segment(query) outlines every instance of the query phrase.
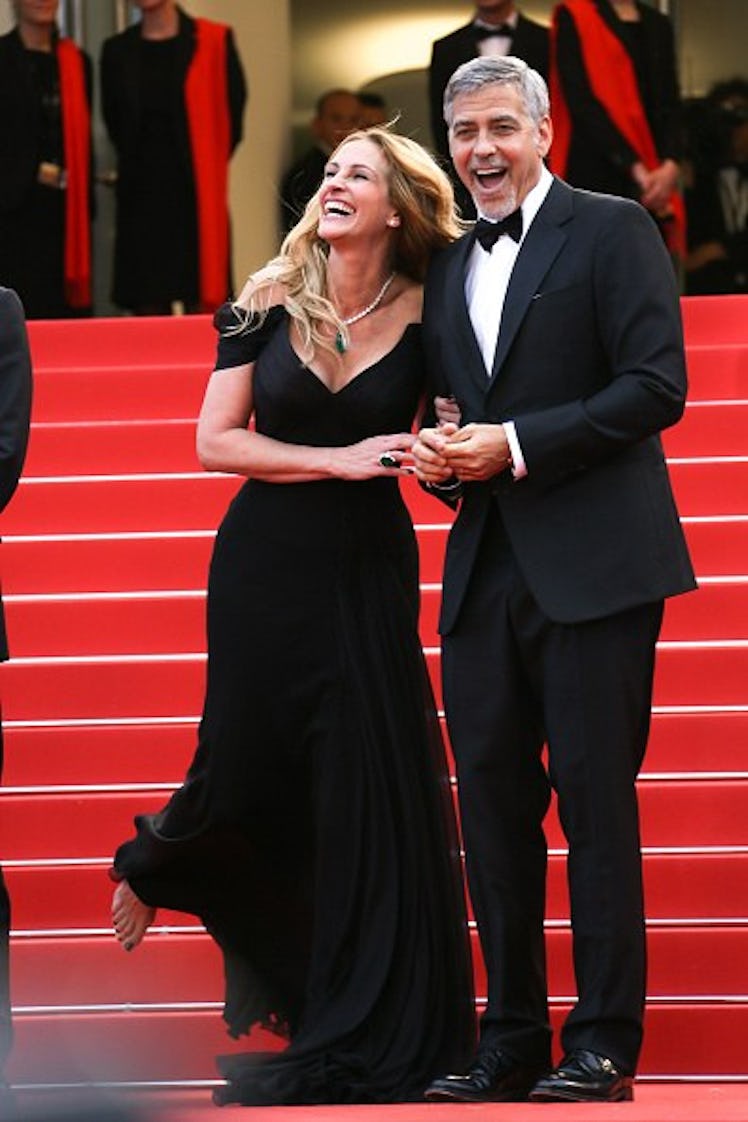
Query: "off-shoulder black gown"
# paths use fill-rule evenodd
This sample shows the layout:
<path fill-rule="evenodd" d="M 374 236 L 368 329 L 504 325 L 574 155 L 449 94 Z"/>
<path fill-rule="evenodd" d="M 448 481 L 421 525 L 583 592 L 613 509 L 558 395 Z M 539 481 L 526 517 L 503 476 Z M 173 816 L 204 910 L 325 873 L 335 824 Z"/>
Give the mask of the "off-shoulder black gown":
<path fill-rule="evenodd" d="M 394 477 L 360 482 L 330 481 L 290 484 L 247 481 L 230 506 L 217 535 L 209 578 L 207 691 L 196 754 L 183 785 L 160 814 L 136 818 L 137 836 L 119 848 L 114 867 L 144 902 L 197 914 L 223 951 L 227 979 L 224 1015 L 233 1035 L 262 1023 L 287 1032 L 291 1043 L 278 1055 L 224 1057 L 218 1062 L 228 1082 L 217 1101 L 253 1104 L 394 1101 L 418 1098 L 431 1078 L 463 1064 L 473 1044 L 471 975 L 455 827 L 443 746 L 418 634 L 418 557 L 413 527 Z M 420 327 L 410 324 L 392 351 L 334 394 L 297 358 L 290 344 L 286 315 L 278 308 L 265 329 L 266 343 L 254 367 L 255 428 L 282 441 L 323 446 L 347 445 L 378 433 L 409 431 L 424 383 Z M 232 341 L 219 365 L 233 365 L 253 357 L 253 338 Z"/>

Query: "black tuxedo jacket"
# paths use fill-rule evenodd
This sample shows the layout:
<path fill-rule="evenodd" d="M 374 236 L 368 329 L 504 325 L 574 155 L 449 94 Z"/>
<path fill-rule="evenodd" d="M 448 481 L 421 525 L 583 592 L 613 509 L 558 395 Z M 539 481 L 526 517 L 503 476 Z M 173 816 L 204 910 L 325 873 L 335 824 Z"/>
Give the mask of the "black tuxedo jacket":
<path fill-rule="evenodd" d="M 0 286 L 0 512 L 6 507 L 15 490 L 21 473 L 26 451 L 29 431 L 32 381 L 30 356 L 23 310 L 16 293 Z M 2 602 L 0 597 L 0 661 L 9 658 Z"/>
<path fill-rule="evenodd" d="M 497 503 L 517 561 L 529 587 L 544 613 L 557 622 L 573 623 L 602 617 L 696 587 L 670 485 L 659 433 L 681 417 L 687 390 L 679 301 L 672 266 L 652 219 L 636 202 L 575 190 L 556 179 L 523 241 L 508 288 L 492 374 L 489 379 L 470 322 L 464 292 L 466 262 L 473 244 L 469 234 L 440 253 L 431 266 L 425 288 L 424 335 L 434 391 L 455 394 L 465 422 L 513 420 L 529 473 L 516 482 L 508 470 L 490 480 L 466 485 L 447 551 L 440 630 L 445 634 L 454 628 L 476 558 L 488 510 Z"/>
<path fill-rule="evenodd" d="M 458 66 L 478 55 L 474 25 L 471 23 L 458 29 L 433 43 L 429 75 L 429 100 L 432 137 L 436 151 L 444 158 L 448 158 L 449 152 L 446 127 L 443 116 L 443 94 L 449 79 Z M 549 32 L 545 27 L 519 15 L 515 33 L 512 38 L 510 53 L 522 59 L 547 79 L 549 60 Z"/>

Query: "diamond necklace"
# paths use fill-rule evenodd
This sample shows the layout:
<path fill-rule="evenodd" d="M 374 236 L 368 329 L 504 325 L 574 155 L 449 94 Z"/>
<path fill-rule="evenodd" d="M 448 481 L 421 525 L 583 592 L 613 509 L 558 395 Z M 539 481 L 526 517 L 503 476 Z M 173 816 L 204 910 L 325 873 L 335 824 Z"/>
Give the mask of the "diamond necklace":
<path fill-rule="evenodd" d="M 341 323 L 346 327 L 348 327 L 362 319 L 376 309 L 383 299 L 388 289 L 395 277 L 395 270 L 386 279 L 374 300 L 361 311 L 350 317 L 341 319 Z M 346 340 L 342 331 L 338 330 L 335 337 L 335 346 L 337 350 L 341 355 L 345 353 L 349 345 Z"/>

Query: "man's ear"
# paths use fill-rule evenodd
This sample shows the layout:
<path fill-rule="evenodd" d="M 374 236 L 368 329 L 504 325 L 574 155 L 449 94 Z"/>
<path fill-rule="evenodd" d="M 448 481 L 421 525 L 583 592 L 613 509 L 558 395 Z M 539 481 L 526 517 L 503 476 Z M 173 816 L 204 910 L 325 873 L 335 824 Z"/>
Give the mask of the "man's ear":
<path fill-rule="evenodd" d="M 548 115 L 541 120 L 538 126 L 538 139 L 536 147 L 540 157 L 544 159 L 550 149 L 553 138 L 553 128 L 551 118 Z"/>

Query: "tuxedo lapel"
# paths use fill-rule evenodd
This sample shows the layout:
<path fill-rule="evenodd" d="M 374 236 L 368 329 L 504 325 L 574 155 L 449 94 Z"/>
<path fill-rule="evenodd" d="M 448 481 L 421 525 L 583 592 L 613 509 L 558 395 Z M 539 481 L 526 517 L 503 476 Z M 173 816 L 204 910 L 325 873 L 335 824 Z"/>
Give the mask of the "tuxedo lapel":
<path fill-rule="evenodd" d="M 445 290 L 454 296 L 445 311 L 450 323 L 450 332 L 458 358 L 455 369 L 463 371 L 470 381 L 470 388 L 473 393 L 476 387 L 480 390 L 482 399 L 488 385 L 488 379 L 483 359 L 471 322 L 465 296 L 465 278 L 468 258 L 472 249 L 473 239 L 468 235 L 459 242 L 452 260 Z"/>
<path fill-rule="evenodd" d="M 543 279 L 567 241 L 567 233 L 564 227 L 572 213 L 572 194 L 570 188 L 556 179 L 532 224 L 520 250 L 512 273 L 505 300 L 491 378 L 492 387 L 496 380 L 526 313 Z"/>

